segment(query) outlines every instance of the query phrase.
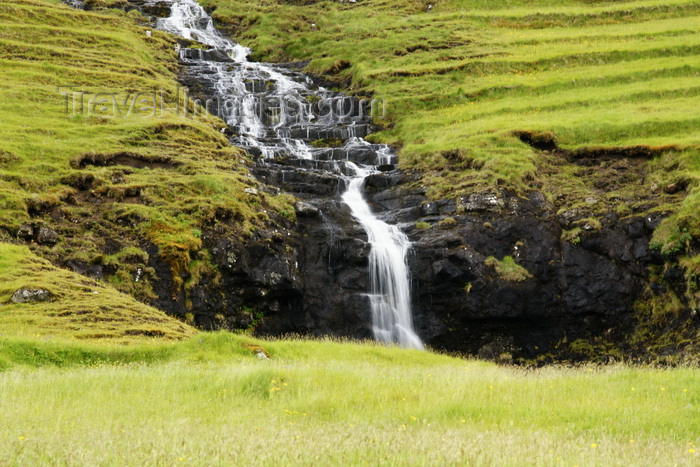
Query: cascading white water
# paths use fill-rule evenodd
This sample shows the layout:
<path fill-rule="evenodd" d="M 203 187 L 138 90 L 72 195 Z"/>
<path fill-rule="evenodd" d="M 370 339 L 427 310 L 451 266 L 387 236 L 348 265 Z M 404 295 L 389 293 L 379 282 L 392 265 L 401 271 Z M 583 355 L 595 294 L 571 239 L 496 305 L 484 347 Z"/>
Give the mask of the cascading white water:
<path fill-rule="evenodd" d="M 370 173 L 351 162 L 347 162 L 348 166 L 354 170 L 356 175 L 349 182 L 347 191 L 341 196 L 351 209 L 353 216 L 360 222 L 367 234 L 371 247 L 369 262 L 372 292 L 370 296 L 373 320 L 373 330 L 375 338 L 382 342 L 396 342 L 403 347 L 422 349 L 423 344 L 413 330 L 409 273 L 406 258 L 410 245 L 409 239 L 397 226 L 388 224 L 378 219 L 372 212 L 363 195 L 364 178 Z"/>
<path fill-rule="evenodd" d="M 413 330 L 409 273 L 406 256 L 411 244 L 405 234 L 396 226 L 385 223 L 374 215 L 363 195 L 364 178 L 377 170 L 373 166 L 359 165 L 347 160 L 316 159 L 315 155 L 321 153 L 301 138 L 295 138 L 294 134 L 305 134 L 308 141 L 312 129 L 316 134 L 343 138 L 346 142 L 344 148 L 349 153 L 352 149 L 374 147 L 375 164 L 389 164 L 394 156 L 386 145 L 373 145 L 356 136 L 357 122 L 343 113 L 344 103 L 343 99 L 329 103 L 325 115 L 315 115 L 310 102 L 324 99 L 330 93 L 321 87 L 313 91 L 309 78 L 298 74 L 294 80 L 279 68 L 269 65 L 247 61 L 250 50 L 225 38 L 214 28 L 212 20 L 195 0 L 172 0 L 171 16 L 158 20 L 158 27 L 187 39 L 198 41 L 223 54 L 224 60 L 205 60 L 203 51 L 192 54 L 181 53 L 181 60 L 207 64 L 207 75 L 214 75 L 214 86 L 217 96 L 234 104 L 225 107 L 222 117 L 240 135 L 233 142 L 249 149 L 256 149 L 264 158 L 284 154 L 302 160 L 314 160 L 318 162 L 331 162 L 326 166 L 345 179 L 347 188 L 342 198 L 367 234 L 371 247 L 369 260 L 371 289 L 369 295 L 372 311 L 374 336 L 379 341 L 398 344 L 404 347 L 423 349 L 423 345 Z M 264 99 L 277 101 L 277 107 L 268 105 L 267 113 L 259 111 Z M 285 110 L 285 104 L 298 110 L 292 113 Z"/>

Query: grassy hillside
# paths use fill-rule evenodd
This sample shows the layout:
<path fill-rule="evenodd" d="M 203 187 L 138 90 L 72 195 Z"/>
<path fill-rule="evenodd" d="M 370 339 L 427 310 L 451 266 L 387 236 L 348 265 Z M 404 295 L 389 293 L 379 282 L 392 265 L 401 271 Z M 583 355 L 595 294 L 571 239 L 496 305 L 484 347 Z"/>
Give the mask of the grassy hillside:
<path fill-rule="evenodd" d="M 519 192 L 540 189 L 561 212 L 577 207 L 595 224 L 605 214 L 613 212 L 621 218 L 659 212 L 669 215 L 656 230 L 651 245 L 667 256 L 667 265 L 651 272 L 657 281 L 670 267 L 679 266 L 685 270 L 685 292 L 677 296 L 671 291 L 660 300 L 639 305 L 645 318 L 659 325 L 673 318 L 685 301 L 691 309 L 700 306 L 698 239 L 700 235 L 700 119 L 698 76 L 700 71 L 700 4 L 692 0 L 597 1 L 593 0 L 523 1 L 440 0 L 430 1 L 365 0 L 356 3 L 323 1 L 255 1 L 204 0 L 214 11 L 212 16 L 238 40 L 253 49 L 256 58 L 270 60 L 311 60 L 308 69 L 348 84 L 356 93 L 385 100 L 387 115 L 376 120 L 386 128 L 373 138 L 399 147 L 401 167 L 423 171 L 422 183 L 431 198 L 458 197 L 486 188 L 509 188 Z M 577 241 L 576 229 L 563 234 L 562 241 Z"/>
<path fill-rule="evenodd" d="M 95 345 L 32 345 L 28 341 L 7 340 L 0 343 L 0 359 L 30 366 L 0 373 L 0 423 L 4 442 L 0 444 L 0 457 L 11 464 L 115 464 L 266 465 L 373 464 L 405 465 L 438 464 L 485 465 L 693 465 L 697 464 L 699 375 L 697 369 L 660 370 L 619 367 L 549 368 L 532 372 L 416 351 L 408 351 L 371 344 L 295 341 L 264 342 L 224 333 L 200 335 L 183 343 L 115 350 Z M 249 345 L 262 345 L 271 355 L 271 360 L 257 360 Z M 140 359 L 151 364 L 135 364 Z"/>
<path fill-rule="evenodd" d="M 36 320 L 36 331 L 52 334 L 79 315 L 86 324 L 76 335 L 112 335 L 111 325 L 97 330 L 105 312 L 113 324 L 134 317 L 126 328 L 137 327 L 145 313 L 152 329 L 156 321 L 168 321 L 160 312 L 101 286 L 102 293 L 80 298 L 72 295 L 77 283 L 90 281 L 64 271 L 51 271 L 33 253 L 62 266 L 73 264 L 77 269 L 101 268 L 106 283 L 147 303 L 153 296 L 152 285 L 159 277 L 149 265 L 148 246 L 155 246 L 160 258 L 170 266 L 178 288 L 190 286 L 207 271 L 214 273 L 201 242 L 202 230 L 220 220 L 226 230 L 241 238 L 270 221 L 270 216 L 289 206 L 287 196 L 247 195 L 244 188 L 258 184 L 248 175 L 246 153 L 230 146 L 219 130 L 224 123 L 205 115 L 184 116 L 184 100 L 180 97 L 180 110 L 176 112 L 177 88 L 175 43 L 170 37 L 146 26 L 139 14 L 110 10 L 91 12 L 76 10 L 56 0 L 0 0 L 0 241 L 27 245 L 19 249 L 0 242 L 4 256 L 0 266 L 2 282 L 0 303 L 4 303 L 14 291 L 10 288 L 49 282 L 58 302 L 44 306 L 19 305 L 3 306 L 0 312 L 5 334 Z M 187 335 L 192 332 L 170 322 L 154 333 Z M 56 233 L 43 239 L 35 233 L 44 226 Z M 64 307 L 75 307 L 59 320 Z M 80 96 L 69 93 L 84 91 L 82 109 Z M 116 96 L 118 108 L 113 107 L 112 94 Z M 158 108 L 152 112 L 154 98 Z"/>
<path fill-rule="evenodd" d="M 700 5 L 691 0 L 607 2 L 589 1 L 503 1 L 455 0 L 421 1 L 369 0 L 356 3 L 204 0 L 215 9 L 213 17 L 260 58 L 274 60 L 311 59 L 309 70 L 349 80 L 354 91 L 386 100 L 387 113 L 384 123 L 391 127 L 376 138 L 401 145 L 402 166 L 427 171 L 426 185 L 434 197 L 461 195 L 477 187 L 501 185 L 523 189 L 540 187 L 551 193 L 559 203 L 571 205 L 590 195 L 600 198 L 598 209 L 625 207 L 623 214 L 643 211 L 650 203 L 678 207 L 683 196 L 667 196 L 661 188 L 680 181 L 690 184 L 683 212 L 689 215 L 698 204 L 697 179 L 700 168 L 700 111 L 697 107 L 698 92 Z M 595 187 L 591 176 L 586 177 L 558 158 L 534 150 L 515 135 L 519 132 L 550 136 L 563 149 L 650 146 L 657 159 L 642 162 L 643 170 L 622 186 Z"/>
<path fill-rule="evenodd" d="M 128 344 L 155 339 L 181 339 L 195 334 L 193 328 L 133 299 L 129 296 L 88 278 L 54 266 L 31 253 L 27 247 L 0 243 L 0 339 L 12 336 L 37 337 L 47 340 L 63 341 L 72 339 L 109 341 Z M 50 300 L 36 303 L 11 303 L 10 298 L 15 291 L 23 286 L 48 290 L 51 294 Z"/>

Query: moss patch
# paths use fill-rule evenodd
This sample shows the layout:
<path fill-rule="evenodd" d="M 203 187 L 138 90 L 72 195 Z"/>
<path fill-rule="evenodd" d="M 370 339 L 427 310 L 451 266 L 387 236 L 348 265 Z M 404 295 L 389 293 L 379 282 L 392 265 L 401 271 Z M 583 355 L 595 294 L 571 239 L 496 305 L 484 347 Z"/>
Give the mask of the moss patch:
<path fill-rule="evenodd" d="M 533 277 L 525 268 L 517 264 L 511 256 L 505 256 L 501 261 L 492 256 L 490 256 L 485 259 L 485 265 L 494 269 L 500 278 L 506 281 L 515 282 L 521 282 Z"/>

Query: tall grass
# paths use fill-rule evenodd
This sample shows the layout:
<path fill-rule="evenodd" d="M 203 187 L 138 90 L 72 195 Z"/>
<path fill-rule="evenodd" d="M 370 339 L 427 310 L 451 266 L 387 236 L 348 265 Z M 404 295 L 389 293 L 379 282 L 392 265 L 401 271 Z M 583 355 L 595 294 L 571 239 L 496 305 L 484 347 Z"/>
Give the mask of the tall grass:
<path fill-rule="evenodd" d="M 18 368 L 0 373 L 0 458 L 12 464 L 193 465 L 369 464 L 410 465 L 425 464 L 516 465 L 693 465 L 698 459 L 695 449 L 700 431 L 698 412 L 700 375 L 697 369 L 643 369 L 623 367 L 548 368 L 534 371 L 499 367 L 488 363 L 375 345 L 326 341 L 253 341 L 245 337 L 219 333 L 197 336 L 184 343 L 165 346 L 168 356 L 145 363 L 92 362 L 89 366 Z M 245 343 L 261 345 L 272 355 L 270 360 L 257 360 Z"/>

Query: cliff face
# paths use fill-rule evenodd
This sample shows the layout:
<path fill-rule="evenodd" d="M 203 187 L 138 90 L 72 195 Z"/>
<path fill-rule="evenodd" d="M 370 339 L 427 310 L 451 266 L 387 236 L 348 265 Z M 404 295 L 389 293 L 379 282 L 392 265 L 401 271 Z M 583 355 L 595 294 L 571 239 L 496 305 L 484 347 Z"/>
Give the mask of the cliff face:
<path fill-rule="evenodd" d="M 365 234 L 339 196 L 344 190 L 344 178 L 324 171 L 323 164 L 341 158 L 366 164 L 374 156 L 360 149 L 341 155 L 326 147 L 327 160 L 303 163 L 282 157 L 255 160 L 228 145 L 221 122 L 207 119 L 192 125 L 173 120 L 146 125 L 137 133 L 124 135 L 119 142 L 129 149 L 56 157 L 55 167 L 45 177 L 59 189 L 57 196 L 22 197 L 22 216 L 3 223 L 3 240 L 26 244 L 58 265 L 111 284 L 134 297 L 204 329 L 248 329 L 263 335 L 301 334 L 371 338 L 368 256 L 370 250 Z M 698 317 L 691 299 L 698 287 L 687 267 L 649 247 L 651 236 L 667 213 L 654 206 L 681 202 L 690 181 L 648 189 L 647 166 L 666 154 L 661 150 L 642 155 L 626 151 L 582 157 L 559 151 L 553 139 L 523 132 L 519 137 L 509 133 L 519 150 L 547 160 L 527 189 L 509 190 L 499 180 L 488 189 L 477 183 L 473 189 L 457 183 L 477 176 L 482 163 L 459 151 L 443 151 L 439 155 L 447 185 L 454 182 L 459 197 L 440 196 L 453 191 L 431 185 L 443 177 L 435 170 L 397 171 L 395 159 L 365 180 L 365 193 L 374 211 L 386 222 L 400 225 L 414 243 L 409 263 L 412 274 L 414 320 L 419 335 L 431 347 L 507 361 L 574 359 L 688 353 L 697 348 Z M 198 96 L 208 96 L 213 85 L 191 66 L 180 71 L 180 80 Z M 555 170 L 571 170 L 593 189 L 571 193 L 558 185 Z M 697 245 L 691 234 L 684 247 L 690 258 Z M 627 210 L 611 209 L 618 198 L 633 207 Z M 159 35 L 163 51 L 175 45 Z M 333 139 L 316 134 L 315 142 Z"/>
<path fill-rule="evenodd" d="M 661 216 L 634 217 L 621 220 L 613 213 L 603 217 L 599 225 L 592 226 L 578 211 L 558 213 L 539 191 L 522 198 L 506 191 L 477 193 L 461 200 L 426 201 L 421 189 L 405 185 L 415 183 L 417 176 L 393 171 L 369 178 L 366 189 L 376 211 L 388 221 L 402 224 L 414 243 L 409 263 L 412 274 L 414 317 L 418 334 L 431 347 L 499 359 L 534 359 L 541 355 L 581 358 L 592 356 L 574 352 L 565 344 L 581 340 L 604 343 L 602 356 L 619 357 L 640 320 L 634 305 L 647 294 L 663 294 L 667 286 L 649 281 L 648 268 L 664 263 L 660 254 L 648 248 L 650 236 Z M 325 199 L 297 202 L 297 222 L 244 245 L 232 239 L 217 237 L 215 233 L 204 236 L 222 278 L 214 287 L 206 286 L 191 299 L 197 323 L 206 327 L 226 326 L 239 327 L 254 324 L 257 332 L 266 335 L 293 333 L 371 338 L 367 259 L 369 249 L 364 232 L 351 218 L 347 207 L 332 195 Z M 561 235 L 578 222 L 583 226 L 576 238 L 566 239 Z M 291 191 L 303 189 L 287 181 L 284 188 Z M 327 181 L 328 190 L 337 190 L 338 181 Z"/>
<path fill-rule="evenodd" d="M 562 232 L 578 219 L 574 216 L 557 216 L 554 207 L 536 190 L 523 199 L 505 192 L 475 194 L 457 204 L 457 214 L 453 202 L 437 203 L 450 221 L 443 219 L 428 230 L 416 232 L 414 268 L 417 291 L 418 315 L 423 317 L 422 328 L 433 345 L 495 358 L 502 354 L 531 358 L 550 351 L 561 341 L 604 336 L 610 339 L 619 339 L 632 329 L 634 321 L 634 304 L 644 289 L 646 265 L 662 261 L 658 254 L 648 250 L 648 241 L 655 219 L 630 218 L 620 222 L 614 213 L 605 216 L 595 230 L 591 226 L 572 241 L 562 239 Z"/>

